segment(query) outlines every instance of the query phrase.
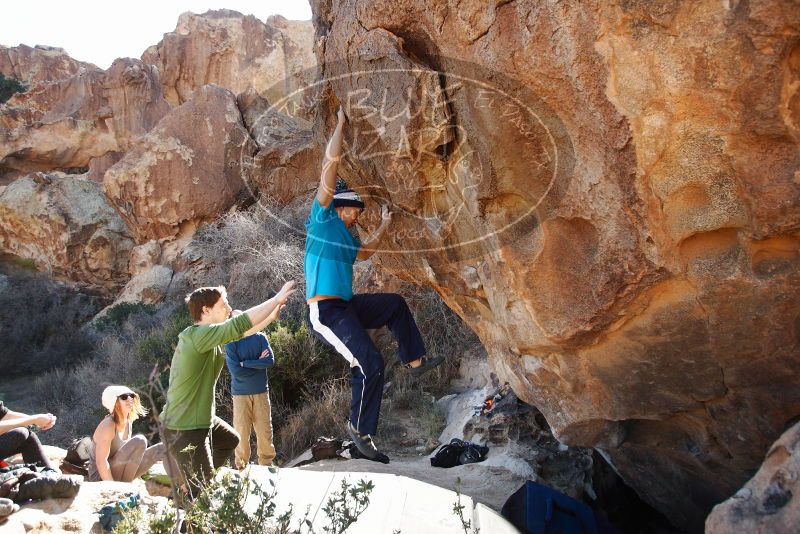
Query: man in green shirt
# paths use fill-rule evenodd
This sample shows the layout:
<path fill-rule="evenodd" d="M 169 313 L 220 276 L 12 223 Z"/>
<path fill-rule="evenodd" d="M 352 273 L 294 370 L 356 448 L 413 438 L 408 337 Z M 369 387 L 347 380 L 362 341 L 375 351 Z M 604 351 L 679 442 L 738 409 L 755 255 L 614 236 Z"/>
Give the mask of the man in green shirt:
<path fill-rule="evenodd" d="M 239 442 L 239 436 L 232 427 L 215 415 L 215 385 L 225 361 L 224 345 L 260 331 L 276 318 L 289 297 L 294 291 L 294 282 L 290 281 L 272 298 L 235 317 L 230 317 L 232 309 L 228 302 L 225 287 L 206 287 L 197 289 L 186 297 L 186 303 L 195 322 L 180 333 L 172 361 L 166 403 L 161 414 L 163 436 L 172 462 L 176 463 L 191 498 L 196 498 L 205 482 L 213 476 L 213 470 L 229 459 Z"/>

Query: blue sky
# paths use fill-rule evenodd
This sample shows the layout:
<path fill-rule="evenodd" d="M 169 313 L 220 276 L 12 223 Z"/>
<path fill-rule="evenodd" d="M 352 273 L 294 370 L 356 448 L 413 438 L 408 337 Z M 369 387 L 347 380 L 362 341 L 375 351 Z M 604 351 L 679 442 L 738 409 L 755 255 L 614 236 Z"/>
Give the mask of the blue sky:
<path fill-rule="evenodd" d="M 158 43 L 164 34 L 174 30 L 180 14 L 187 11 L 202 13 L 210 9 L 226 8 L 253 15 L 264 21 L 270 14 L 280 14 L 289 19 L 308 20 L 312 17 L 307 0 L 139 0 L 135 2 L 122 2 L 87 0 L 16 0 L 4 3 L 0 20 L 0 44 L 9 46 L 42 44 L 64 48 L 73 58 L 107 68 L 118 57 L 139 57 L 148 46 Z"/>

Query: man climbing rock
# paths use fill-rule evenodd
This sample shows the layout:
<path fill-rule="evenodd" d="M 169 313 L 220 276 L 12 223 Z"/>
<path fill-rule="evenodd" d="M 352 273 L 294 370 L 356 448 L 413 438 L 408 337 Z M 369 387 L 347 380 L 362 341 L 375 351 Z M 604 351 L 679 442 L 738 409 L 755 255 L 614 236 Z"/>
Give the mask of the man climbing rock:
<path fill-rule="evenodd" d="M 339 108 L 337 125 L 328 143 L 323 161 L 320 182 L 306 225 L 307 232 L 304 263 L 309 320 L 316 335 L 332 347 L 347 360 L 351 368 L 352 397 L 348 430 L 359 451 L 369 459 L 386 463 L 390 460 L 376 448 L 372 438 L 377 429 L 384 382 L 384 364 L 381 354 L 365 330 L 387 326 L 398 343 L 398 357 L 416 378 L 441 364 L 445 358 L 425 358 L 426 350 L 417 326 L 404 299 L 400 295 L 387 293 L 352 295 L 353 267 L 355 261 L 370 258 L 391 223 L 392 213 L 387 205 L 381 207 L 382 222 L 373 234 L 361 244 L 349 232 L 366 206 L 359 195 L 337 179 L 337 167 L 340 159 L 345 115 Z"/>

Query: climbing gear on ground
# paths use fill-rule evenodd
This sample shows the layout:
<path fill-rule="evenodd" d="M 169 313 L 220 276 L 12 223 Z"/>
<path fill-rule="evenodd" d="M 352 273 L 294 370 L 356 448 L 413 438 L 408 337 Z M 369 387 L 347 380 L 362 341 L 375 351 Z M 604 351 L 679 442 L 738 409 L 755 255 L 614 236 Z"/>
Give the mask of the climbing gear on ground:
<path fill-rule="evenodd" d="M 346 460 L 364 457 L 358 451 L 353 441 L 322 436 L 317 438 L 316 442 L 311 446 L 311 458 L 298 462 L 293 466 L 299 467 L 313 463 L 317 461 L 329 459 Z M 355 456 L 352 452 L 355 451 Z"/>
<path fill-rule="evenodd" d="M 50 473 L 41 473 L 37 476 L 25 481 L 20 484 L 17 496 L 17 500 L 21 502 L 29 500 L 43 500 L 53 498 L 71 498 L 78 494 L 83 479 L 76 475 L 60 475 L 51 471 Z"/>
<path fill-rule="evenodd" d="M 88 476 L 88 467 L 90 459 L 90 452 L 93 445 L 91 437 L 85 435 L 85 437 L 73 440 L 67 449 L 66 454 L 59 467 L 62 473 L 67 474 L 74 474 Z"/>
<path fill-rule="evenodd" d="M 123 498 L 115 502 L 107 504 L 100 509 L 99 514 L 99 522 L 104 531 L 112 531 L 122 519 L 125 511 L 135 508 L 139 506 L 140 497 L 139 493 L 130 493 Z"/>
<path fill-rule="evenodd" d="M 389 464 L 390 460 L 388 456 L 378 451 L 376 456 L 373 458 L 364 457 L 355 445 L 356 444 L 351 444 L 349 450 L 350 455 L 352 459 L 365 459 L 385 464 Z"/>
<path fill-rule="evenodd" d="M 483 462 L 489 450 L 488 446 L 479 445 L 468 441 L 464 441 L 454 437 L 448 444 L 441 446 L 434 456 L 430 458 L 431 465 L 437 467 L 448 468 L 471 463 Z"/>
<path fill-rule="evenodd" d="M 433 358 L 429 358 L 424 355 L 421 359 L 422 361 L 420 365 L 412 368 L 410 363 L 405 365 L 409 372 L 414 377 L 419 377 L 442 364 L 446 359 L 442 356 L 438 356 Z"/>
<path fill-rule="evenodd" d="M 317 461 L 327 459 L 340 458 L 339 453 L 343 447 L 343 440 L 339 439 L 324 437 L 325 436 L 317 438 L 316 442 L 312 445 L 311 450 L 313 461 Z"/>
<path fill-rule="evenodd" d="M 24 502 L 30 500 L 41 500 L 51 498 L 71 498 L 77 494 L 83 481 L 83 477 L 72 475 L 63 475 L 50 468 L 44 468 L 34 464 L 21 464 L 9 466 L 5 468 L 0 468 L 0 497 L 7 497 L 16 502 Z"/>

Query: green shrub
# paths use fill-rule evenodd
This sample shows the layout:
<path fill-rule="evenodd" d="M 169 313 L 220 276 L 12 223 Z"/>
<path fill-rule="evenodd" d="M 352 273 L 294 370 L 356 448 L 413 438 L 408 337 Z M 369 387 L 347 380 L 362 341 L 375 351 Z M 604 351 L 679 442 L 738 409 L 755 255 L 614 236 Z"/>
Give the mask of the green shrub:
<path fill-rule="evenodd" d="M 438 437 L 444 429 L 446 425 L 446 419 L 443 410 L 437 405 L 432 397 L 427 395 L 421 395 L 417 406 L 415 409 L 421 428 L 431 437 Z"/>
<path fill-rule="evenodd" d="M 297 324 L 277 322 L 270 326 L 268 336 L 276 358 L 276 366 L 269 371 L 269 380 L 272 399 L 293 408 L 297 407 L 307 398 L 320 391 L 321 387 L 330 380 L 345 377 L 349 371 L 345 360 L 330 348 L 319 341 L 310 331 L 305 323 Z"/>
<path fill-rule="evenodd" d="M 193 322 L 186 306 L 178 306 L 173 312 L 166 317 L 161 325 L 153 329 L 139 340 L 136 346 L 136 351 L 143 361 L 152 366 L 170 364 L 178 339 L 178 335 Z"/>
<path fill-rule="evenodd" d="M 181 304 L 166 316 L 161 324 L 156 326 L 136 342 L 135 348 L 143 367 L 147 372 L 143 373 L 128 386 L 144 393 L 143 400 L 153 416 L 160 411 L 166 400 L 164 395 L 168 387 L 169 377 L 169 368 L 178 340 L 179 334 L 193 322 L 186 306 Z M 152 417 L 147 419 L 152 422 Z"/>
<path fill-rule="evenodd" d="M 127 321 L 129 317 L 144 314 L 152 316 L 156 311 L 156 307 L 150 304 L 123 302 L 109 308 L 103 316 L 94 321 L 94 325 L 99 331 L 104 332 L 113 327 L 119 327 L 123 322 Z"/>
<path fill-rule="evenodd" d="M 354 486 L 350 486 L 347 479 L 342 479 L 340 490 L 331 495 L 322 509 L 331 523 L 323 528 L 326 534 L 338 534 L 342 533 L 357 520 L 358 516 L 366 509 L 369 503 L 369 497 L 375 485 L 370 481 L 361 480 Z"/>
<path fill-rule="evenodd" d="M 254 481 L 235 473 L 227 474 L 212 482 L 200 495 L 187 512 L 187 520 L 201 532 L 221 531 L 231 534 L 245 534 L 265 532 L 270 518 L 274 515 L 275 505 L 273 501 L 274 491 L 270 494 Z M 245 511 L 245 501 L 249 495 L 253 495 L 258 503 L 255 513 L 251 515 Z"/>
<path fill-rule="evenodd" d="M 26 91 L 26 87 L 16 79 L 11 77 L 7 77 L 0 73 L 0 104 L 7 102 L 15 93 L 22 93 Z"/>
<path fill-rule="evenodd" d="M 315 533 L 307 511 L 304 516 L 296 520 L 296 528 L 291 525 L 293 509 L 290 504 L 288 512 L 275 517 L 275 488 L 267 491 L 249 477 L 233 472 L 217 477 L 209 483 L 195 501 L 188 505 L 184 515 L 185 531 L 194 533 L 221 532 L 228 534 L 299 534 L 303 532 L 310 534 Z M 361 479 L 354 486 L 347 479 L 343 479 L 339 491 L 332 493 L 322 509 L 329 522 L 322 527 L 326 534 L 343 534 L 348 527 L 353 524 L 369 505 L 369 499 L 374 487 L 373 482 Z M 160 510 L 153 514 L 145 514 L 142 506 L 122 511 L 122 519 L 113 531 L 117 534 L 165 534 L 173 532 L 178 519 L 178 513 L 173 509 Z M 248 498 L 258 503 L 253 513 L 245 512 L 245 504 Z"/>

